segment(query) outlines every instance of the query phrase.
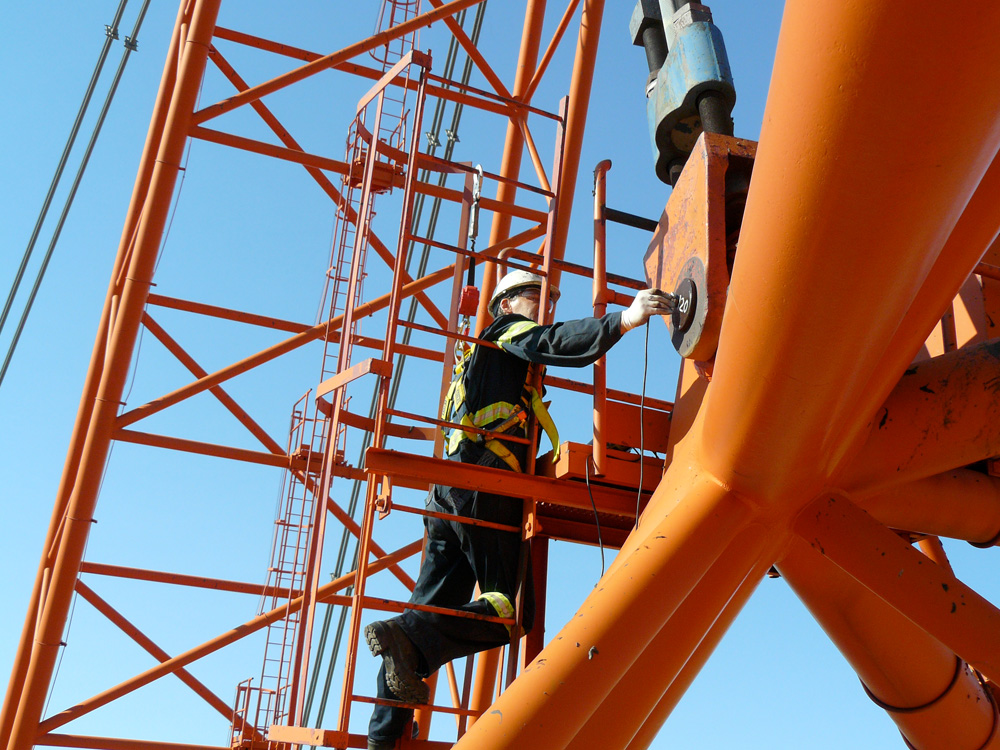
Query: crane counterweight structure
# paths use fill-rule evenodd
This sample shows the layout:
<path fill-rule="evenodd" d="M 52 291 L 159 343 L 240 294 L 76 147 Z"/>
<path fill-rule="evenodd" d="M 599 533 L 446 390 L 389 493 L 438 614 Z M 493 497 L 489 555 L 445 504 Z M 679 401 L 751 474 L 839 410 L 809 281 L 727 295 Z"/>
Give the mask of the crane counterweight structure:
<path fill-rule="evenodd" d="M 366 623 L 408 609 L 441 609 L 408 603 L 430 484 L 524 497 L 520 532 L 540 606 L 534 629 L 524 635 L 520 615 L 495 618 L 514 634 L 508 646 L 441 669 L 401 748 L 647 748 L 773 565 L 860 679 L 857 690 L 898 726 L 904 744 L 924 750 L 999 748 L 1000 609 L 953 571 L 940 536 L 993 548 L 1000 538 L 1000 250 L 999 65 L 986 32 L 943 23 L 932 2 L 787 1 L 759 143 L 728 132 L 735 95 L 724 48 L 706 5 L 639 2 L 630 28 L 660 86 L 675 85 L 685 29 L 715 42 L 712 72 L 688 74 L 689 94 L 649 105 L 657 176 L 674 186 L 657 223 L 619 209 L 609 160 L 595 170 L 593 257 L 568 257 L 586 127 L 602 104 L 591 96 L 600 47 L 610 48 L 604 0 L 570 0 L 557 21 L 543 0 L 526 1 L 512 86 L 489 63 L 482 0 L 385 1 L 374 34 L 317 52 L 230 23 L 241 15 L 220 0 L 183 0 L 178 12 L 0 722 L 8 750 L 48 745 L 115 750 L 184 750 L 183 710 L 154 738 L 83 734 L 100 711 L 173 674 L 219 717 L 231 750 L 281 750 L 298 746 L 366 747 L 365 720 L 377 697 L 361 634 Z M 650 285 L 678 295 L 678 310 L 645 330 L 652 347 L 680 354 L 675 400 L 624 387 L 603 358 L 587 383 L 549 373 L 546 386 L 584 415 L 584 431 L 518 473 L 444 460 L 441 410 L 457 356 L 489 322 L 488 304 L 498 277 L 515 268 L 541 276 L 541 324 L 551 285 L 560 285 L 565 303 L 599 315 Z M 262 585 L 132 561 L 92 559 L 88 550 L 112 445 L 126 446 L 130 462 L 198 460 L 255 478 L 221 502 L 259 516 L 259 470 L 283 475 L 266 580 Z M 173 273 L 159 270 L 179 177 L 191 142 L 246 161 L 254 189 L 278 204 L 282 178 L 293 173 L 317 189 L 334 229 L 315 280 L 325 291 L 314 324 L 281 315 L 276 293 L 197 284 L 199 261 L 228 251 L 196 234 Z M 45 707 L 76 596 L 152 655 L 155 664 L 49 710 Z M 255 617 L 223 604 L 230 625 L 193 645 L 155 640 L 118 608 L 143 599 L 118 585 L 172 586 L 181 610 L 192 614 L 197 591 L 260 596 Z M 597 585 L 566 613 L 544 610 L 564 582 L 547 579 L 553 541 L 619 549 Z M 141 395 L 131 401 L 130 368 L 145 332 L 183 369 L 181 382 L 137 361 Z M 335 76 L 340 131 L 329 140 L 330 117 L 313 105 L 299 121 L 284 106 L 299 91 L 309 102 Z M 617 220 L 647 230 L 632 256 L 608 252 L 608 224 Z M 439 129 L 448 107 L 476 122 L 438 156 Z M 201 663 L 234 649 L 226 687 L 199 678 Z M 272 273 L 289 266 L 297 278 L 316 269 L 279 242 Z M 200 219 L 212 227 L 229 205 L 213 184 Z M 343 623 L 343 651 L 326 656 L 327 623 L 335 611 Z M 1000 7 L 974 2 L 980 29 L 1000 29 Z M 674 127 L 681 107 L 690 142 L 664 141 L 658 125 Z M 480 293 L 474 328 L 463 289 L 478 272 Z M 446 58 L 419 41 L 435 30 L 453 42 Z M 556 58 L 574 53 L 570 74 L 551 87 Z M 434 219 L 422 228 L 421 207 L 430 202 Z"/>

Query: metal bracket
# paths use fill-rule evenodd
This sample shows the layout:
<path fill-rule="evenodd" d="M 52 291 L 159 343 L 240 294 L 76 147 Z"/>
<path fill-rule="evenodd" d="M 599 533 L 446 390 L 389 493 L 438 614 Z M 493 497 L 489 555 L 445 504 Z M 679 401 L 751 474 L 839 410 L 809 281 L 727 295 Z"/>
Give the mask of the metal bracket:
<path fill-rule="evenodd" d="M 667 321 L 673 344 L 681 356 L 700 361 L 711 360 L 717 348 L 733 258 L 743 213 L 756 147 L 755 142 L 705 132 L 697 141 L 687 166 L 675 186 L 644 258 L 646 277 L 650 286 L 673 292 L 681 298 L 678 308 Z"/>

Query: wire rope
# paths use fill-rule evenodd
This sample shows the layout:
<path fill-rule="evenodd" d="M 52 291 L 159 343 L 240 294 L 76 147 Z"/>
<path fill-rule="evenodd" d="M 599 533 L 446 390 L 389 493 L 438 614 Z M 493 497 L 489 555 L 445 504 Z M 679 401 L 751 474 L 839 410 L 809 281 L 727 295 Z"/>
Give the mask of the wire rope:
<path fill-rule="evenodd" d="M 132 51 L 137 49 L 137 37 L 149 5 L 150 0 L 144 1 L 131 36 L 126 38 L 125 49 L 121 60 L 79 167 L 34 283 L 12 339 L 6 356 L 0 370 L 0 386 L 1 386 L 31 310 L 69 212 L 113 100 Z"/>
<path fill-rule="evenodd" d="M 0 333 L 2 331 L 17 293 L 44 222 L 84 117 L 86 113 L 112 44 L 118 37 L 118 26 L 127 4 L 128 0 L 121 0 L 111 25 L 105 26 L 106 37 L 99 57 L 54 174 L 32 233 L 0 317 Z"/>

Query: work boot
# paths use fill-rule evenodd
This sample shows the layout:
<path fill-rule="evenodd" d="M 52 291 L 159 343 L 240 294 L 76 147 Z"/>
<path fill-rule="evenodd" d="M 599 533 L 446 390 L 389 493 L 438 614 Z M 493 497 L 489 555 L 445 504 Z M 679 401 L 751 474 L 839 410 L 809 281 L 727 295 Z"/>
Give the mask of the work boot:
<path fill-rule="evenodd" d="M 421 679 L 417 673 L 419 658 L 416 648 L 397 623 L 390 620 L 374 622 L 365 628 L 364 634 L 371 653 L 375 656 L 382 656 L 385 668 L 386 682 L 390 690 L 401 700 L 408 703 L 425 704 L 429 702 L 429 688 Z"/>

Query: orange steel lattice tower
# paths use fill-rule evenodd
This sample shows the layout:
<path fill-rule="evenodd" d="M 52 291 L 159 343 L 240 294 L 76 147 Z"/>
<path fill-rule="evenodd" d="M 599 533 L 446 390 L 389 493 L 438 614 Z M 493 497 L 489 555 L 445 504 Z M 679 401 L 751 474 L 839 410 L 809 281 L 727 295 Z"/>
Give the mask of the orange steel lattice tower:
<path fill-rule="evenodd" d="M 604 8 L 602 0 L 569 1 L 540 60 L 545 1 L 527 0 L 515 83 L 508 89 L 456 18 L 478 0 L 396 3 L 376 34 L 329 54 L 314 53 L 218 24 L 221 0 L 186 0 L 181 4 L 74 431 L 0 723 L 7 748 L 22 750 L 37 744 L 92 748 L 181 750 L 179 742 L 57 734 L 56 730 L 167 675 L 176 675 L 230 723 L 232 747 L 366 746 L 355 722 L 375 700 L 358 670 L 359 633 L 365 619 L 403 610 L 413 580 L 400 563 L 420 552 L 420 538 L 383 547 L 382 528 L 428 511 L 403 501 L 438 482 L 526 497 L 521 531 L 543 602 L 548 539 L 593 543 L 597 534 L 621 551 L 574 618 L 544 640 L 544 623 L 504 649 L 444 670 L 450 701 L 416 707 L 419 735 L 402 746 L 444 748 L 453 741 L 429 740 L 432 722 L 454 721 L 458 748 L 646 748 L 770 567 L 782 574 L 913 748 L 1000 748 L 995 680 L 1000 679 L 1000 610 L 953 575 L 939 536 L 991 547 L 1000 541 L 1000 361 L 999 128 L 1000 64 L 986 35 L 942 24 L 932 2 L 788 2 L 760 143 L 703 133 L 676 184 L 645 255 L 644 281 L 606 271 L 606 161 L 596 169 L 593 268 L 563 260 Z M 572 275 L 591 278 L 595 315 L 649 284 L 670 290 L 694 286 L 693 327 L 676 315 L 664 323 L 684 355 L 674 404 L 611 388 L 603 361 L 590 384 L 549 376 L 548 387 L 593 396 L 593 444 L 565 443 L 558 462 L 541 458 L 523 475 L 442 461 L 438 402 L 448 386 L 456 346 L 475 339 L 461 330 L 460 302 L 471 260 L 481 272 L 477 328 L 483 328 L 490 291 L 505 268 L 531 268 L 545 277 L 542 310 L 550 285 Z M 185 147 L 193 139 L 300 166 L 331 201 L 338 218 L 326 277 L 331 293 L 313 326 L 152 291 L 161 243 Z M 281 469 L 286 475 L 270 576 L 264 585 L 99 563 L 83 558 L 112 441 Z M 179 654 L 169 655 L 79 577 L 83 574 L 262 596 L 258 616 Z M 158 660 L 159 664 L 55 714 L 41 715 L 74 593 L 87 601 Z M 267 100 L 328 71 L 362 80 L 344 160 L 304 150 Z M 285 448 L 229 393 L 230 380 L 322 341 L 320 382 L 295 405 Z M 431 100 L 459 104 L 507 127 L 502 155 L 477 167 L 419 150 L 425 110 Z M 210 373 L 156 319 L 162 309 L 291 335 Z M 136 425 L 209 393 L 260 443 L 254 448 L 135 429 Z M 262 681 L 240 684 L 234 708 L 188 671 L 196 661 L 267 628 Z M 195 380 L 139 405 L 120 408 L 140 329 L 155 337 Z M 443 22 L 493 90 L 436 75 L 431 55 L 407 38 L 434 22 Z M 533 95 L 575 13 L 581 14 L 569 94 L 554 113 L 534 104 Z M 345 607 L 347 647 L 341 665 L 329 665 L 315 653 L 316 618 L 328 606 Z M 305 706 L 307 685 L 328 668 L 343 681 L 337 720 L 311 724 Z M 222 50 L 228 45 L 295 61 L 291 70 L 257 84 L 248 84 Z M 358 541 L 355 569 L 326 583 L 320 579 L 335 523 Z M 420 235 L 413 213 L 418 196 L 442 201 L 457 240 Z M 278 143 L 210 126 L 251 109 Z M 197 99 L 210 62 L 237 93 L 204 106 Z M 405 357 L 424 411 L 392 397 Z M 342 507 L 343 485 L 364 483 L 361 522 Z M 411 277 L 406 259 L 418 245 L 434 249 L 434 262 Z M 998 28 L 1000 6 L 973 2 L 981 29 Z M 469 239 L 476 215 L 491 214 L 489 238 L 474 247 Z M 346 456 L 362 435 L 368 448 L 356 466 Z M 365 417 L 353 404 L 370 393 L 374 409 Z M 944 110 L 938 91 L 964 87 Z"/>

